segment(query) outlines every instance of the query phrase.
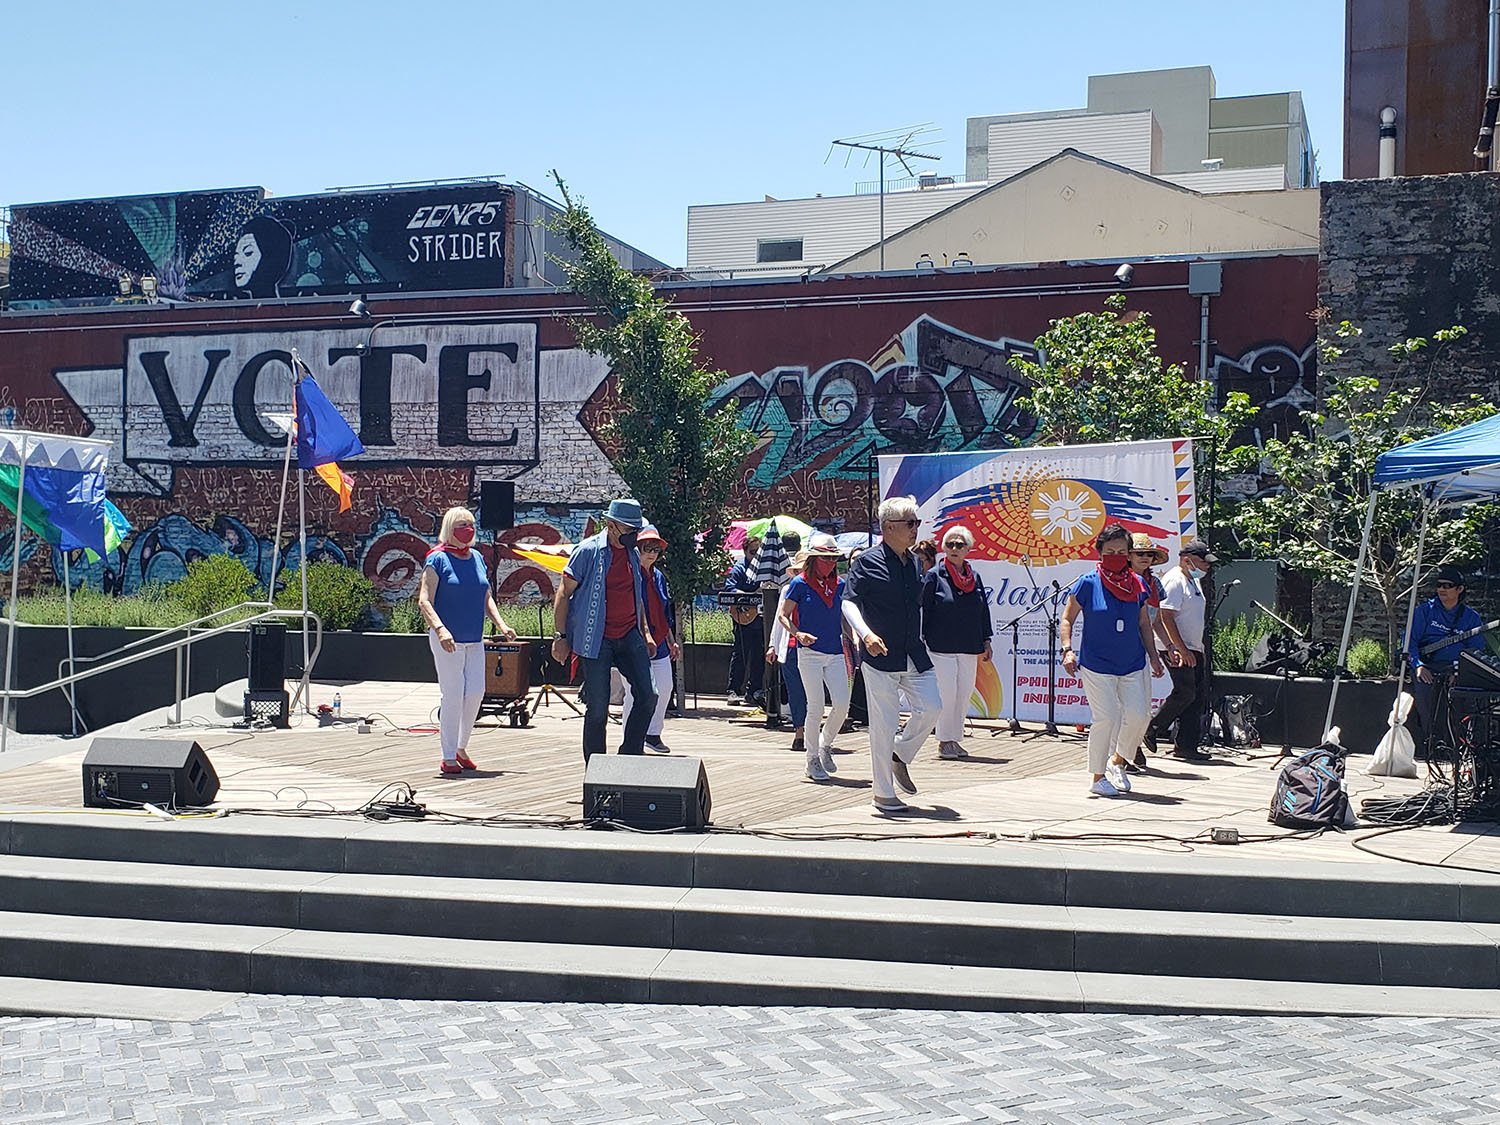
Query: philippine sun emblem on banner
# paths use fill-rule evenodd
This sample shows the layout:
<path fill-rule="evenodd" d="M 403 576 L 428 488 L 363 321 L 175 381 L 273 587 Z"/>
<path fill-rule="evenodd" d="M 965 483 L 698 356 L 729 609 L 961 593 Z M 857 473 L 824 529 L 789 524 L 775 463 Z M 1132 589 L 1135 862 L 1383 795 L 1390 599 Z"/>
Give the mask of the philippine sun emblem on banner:
<path fill-rule="evenodd" d="M 1047 718 L 1049 684 L 1055 681 L 1055 718 L 1062 723 L 1089 722 L 1089 712 L 1081 681 L 1064 671 L 1057 651 L 1054 678 L 1049 622 L 1060 616 L 1072 583 L 1096 567 L 1095 537 L 1106 524 L 1118 522 L 1131 532 L 1143 532 L 1169 551 L 1170 565 L 1175 565 L 1180 545 L 1197 536 L 1192 443 L 1188 438 L 1130 443 L 1027 448 L 1019 450 L 880 456 L 880 496 L 915 495 L 923 522 L 921 536 L 941 542 L 944 529 L 962 523 L 976 540 L 969 558 L 990 593 L 994 661 L 981 662 L 969 714 L 981 717 L 1041 721 Z M 1165 675 L 1153 683 L 1153 701 L 1159 703 L 1171 689 Z M 1081 632 L 1081 618 L 1075 624 L 1075 647 Z"/>

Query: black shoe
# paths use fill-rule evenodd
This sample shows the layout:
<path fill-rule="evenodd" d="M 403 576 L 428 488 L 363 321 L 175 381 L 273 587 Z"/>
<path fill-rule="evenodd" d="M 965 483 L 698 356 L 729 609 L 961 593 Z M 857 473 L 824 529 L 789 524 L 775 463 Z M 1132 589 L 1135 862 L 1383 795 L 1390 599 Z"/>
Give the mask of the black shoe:
<path fill-rule="evenodd" d="M 1124 766 L 1125 770 L 1130 773 L 1142 773 L 1147 766 L 1147 759 L 1144 751 L 1138 749 L 1133 760 L 1126 762 Z"/>
<path fill-rule="evenodd" d="M 1199 762 L 1205 762 L 1213 760 L 1211 755 L 1199 749 L 1195 749 L 1181 750 L 1175 749 L 1171 751 L 1171 756 L 1180 760 Z"/>
<path fill-rule="evenodd" d="M 918 791 L 911 777 L 906 763 L 893 754 L 892 761 L 892 767 L 894 778 L 899 788 L 910 795 L 915 795 Z"/>
<path fill-rule="evenodd" d="M 803 735 L 797 735 L 794 738 L 790 748 L 792 752 L 805 752 L 805 740 Z"/>
<path fill-rule="evenodd" d="M 1158 735 L 1153 727 L 1148 726 L 1144 736 L 1144 740 L 1146 748 L 1151 754 L 1156 754 L 1159 752 L 1158 747 Z M 1138 751 L 1137 758 L 1137 764 L 1145 765 L 1141 755 Z"/>

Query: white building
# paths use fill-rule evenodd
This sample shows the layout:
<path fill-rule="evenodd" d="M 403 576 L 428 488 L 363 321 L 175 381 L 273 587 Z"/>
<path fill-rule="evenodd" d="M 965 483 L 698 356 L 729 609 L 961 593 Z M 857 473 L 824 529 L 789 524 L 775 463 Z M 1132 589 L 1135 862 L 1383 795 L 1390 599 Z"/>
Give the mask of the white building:
<path fill-rule="evenodd" d="M 1089 77 L 1086 108 L 970 118 L 967 123 L 965 183 L 927 176 L 882 196 L 876 193 L 691 206 L 688 213 L 687 271 L 713 276 L 798 273 L 820 270 L 858 257 L 862 268 L 910 268 L 910 262 L 880 256 L 895 235 L 1069 149 L 1199 194 L 1274 192 L 1314 187 L 1318 178 L 1299 92 L 1218 99 L 1213 71 L 1208 66 Z M 991 253 L 976 245 L 967 249 L 997 263 Z M 1032 241 L 1047 243 L 1047 231 L 1037 231 Z M 1122 256 L 1141 252 L 1124 246 Z"/>

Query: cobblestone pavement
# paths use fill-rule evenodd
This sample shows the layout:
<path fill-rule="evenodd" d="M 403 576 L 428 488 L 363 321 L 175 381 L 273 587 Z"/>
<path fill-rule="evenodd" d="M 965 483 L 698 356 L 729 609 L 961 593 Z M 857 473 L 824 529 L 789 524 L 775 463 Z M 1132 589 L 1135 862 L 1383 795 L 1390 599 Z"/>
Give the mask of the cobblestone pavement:
<path fill-rule="evenodd" d="M 197 1023 L 47 1018 L 0 1018 L 0 1121 L 17 1122 L 204 1121 L 316 1122 L 357 1120 L 594 1122 L 997 1121 L 1182 1123 L 1376 1121 L 1454 1125 L 1500 1120 L 1500 1021 L 996 1014 L 800 1008 L 717 1008 L 437 1002 L 251 997 Z"/>

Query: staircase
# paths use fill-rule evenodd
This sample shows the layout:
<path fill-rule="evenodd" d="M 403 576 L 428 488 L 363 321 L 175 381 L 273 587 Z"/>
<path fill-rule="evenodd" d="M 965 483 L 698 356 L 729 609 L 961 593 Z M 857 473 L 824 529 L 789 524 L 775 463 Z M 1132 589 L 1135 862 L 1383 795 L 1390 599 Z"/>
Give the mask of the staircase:
<path fill-rule="evenodd" d="M 1279 861 L 1269 849 L 1249 858 L 1108 853 L 1034 845 L 784 841 L 733 835 L 684 836 L 240 816 L 167 823 L 147 816 L 15 816 L 0 818 L 0 1011 L 133 1014 L 154 1000 L 254 993 L 500 1000 L 862 1006 L 997 1010 L 1312 1014 L 1491 1015 L 1500 1000 L 1500 877 L 1414 867 Z"/>

